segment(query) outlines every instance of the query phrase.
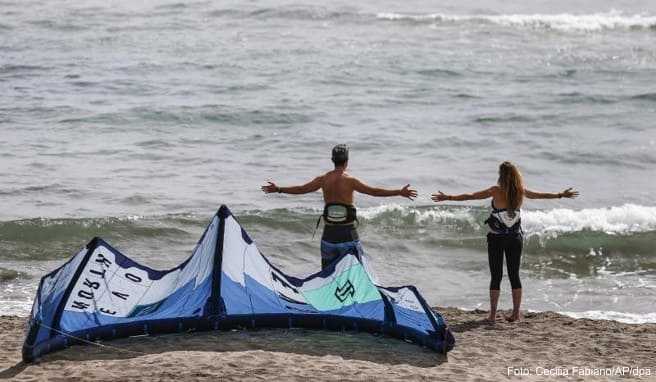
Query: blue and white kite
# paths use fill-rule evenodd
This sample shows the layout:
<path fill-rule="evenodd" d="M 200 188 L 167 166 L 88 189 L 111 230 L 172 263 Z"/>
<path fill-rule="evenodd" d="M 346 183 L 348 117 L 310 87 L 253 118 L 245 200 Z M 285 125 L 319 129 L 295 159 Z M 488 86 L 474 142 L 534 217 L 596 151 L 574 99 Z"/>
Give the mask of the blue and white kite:
<path fill-rule="evenodd" d="M 32 310 L 23 351 L 23 360 L 29 362 L 45 354 L 76 343 L 148 334 L 240 328 L 309 328 L 339 330 L 355 330 L 386 334 L 415 342 L 441 352 L 453 349 L 454 339 L 441 316 L 432 311 L 414 287 L 387 288 L 376 286 L 358 258 L 347 253 L 328 268 L 305 279 L 285 275 L 265 258 L 226 206 L 221 206 L 204 232 L 191 257 L 177 267 L 167 271 L 157 271 L 136 263 L 99 238 L 95 238 L 65 264 L 41 279 Z"/>

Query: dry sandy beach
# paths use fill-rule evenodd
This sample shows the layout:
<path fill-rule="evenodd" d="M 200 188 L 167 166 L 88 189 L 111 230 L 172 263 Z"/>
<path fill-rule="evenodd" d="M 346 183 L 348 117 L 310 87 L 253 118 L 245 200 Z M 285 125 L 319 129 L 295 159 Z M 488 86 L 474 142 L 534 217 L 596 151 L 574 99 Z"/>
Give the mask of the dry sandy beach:
<path fill-rule="evenodd" d="M 513 324 L 498 321 L 493 327 L 484 323 L 485 311 L 470 312 L 451 308 L 438 308 L 448 320 L 457 342 L 455 349 L 446 357 L 400 340 L 361 333 L 337 333 L 298 329 L 191 333 L 123 339 L 106 342 L 112 349 L 95 346 L 76 346 L 48 355 L 35 364 L 25 365 L 19 362 L 25 318 L 6 315 L 0 318 L 0 377 L 23 381 L 88 379 L 93 380 L 236 380 L 240 381 L 271 380 L 376 380 L 495 380 L 508 378 L 508 367 L 517 367 L 510 379 L 549 380 L 564 380 L 565 369 L 569 378 L 576 380 L 624 380 L 629 379 L 656 380 L 656 324 L 626 324 L 610 321 L 575 319 L 550 312 L 528 313 L 522 322 Z M 574 366 L 592 373 L 595 368 L 628 367 L 634 369 L 610 376 L 580 376 Z M 555 378 L 543 375 L 541 367 L 559 375 Z M 651 373 L 651 376 L 637 377 L 638 373 Z"/>

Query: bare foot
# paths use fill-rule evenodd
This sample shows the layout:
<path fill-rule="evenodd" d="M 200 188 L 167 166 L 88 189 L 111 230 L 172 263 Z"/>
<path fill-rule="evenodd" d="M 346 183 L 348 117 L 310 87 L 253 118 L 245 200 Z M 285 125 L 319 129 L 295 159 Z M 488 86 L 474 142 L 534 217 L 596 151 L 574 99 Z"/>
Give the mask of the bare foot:
<path fill-rule="evenodd" d="M 517 322 L 521 320 L 521 316 L 519 313 L 515 313 L 510 316 L 505 316 L 506 321 L 511 322 Z"/>
<path fill-rule="evenodd" d="M 490 314 L 484 321 L 488 323 L 493 324 L 496 322 L 496 315 L 497 314 L 493 315 Z"/>

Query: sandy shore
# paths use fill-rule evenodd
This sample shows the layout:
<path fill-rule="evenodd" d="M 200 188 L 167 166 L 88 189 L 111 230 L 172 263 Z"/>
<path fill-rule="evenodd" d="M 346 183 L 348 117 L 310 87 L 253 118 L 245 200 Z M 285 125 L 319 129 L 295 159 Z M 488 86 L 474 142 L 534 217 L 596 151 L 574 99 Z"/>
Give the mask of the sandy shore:
<path fill-rule="evenodd" d="M 0 316 L 0 377 L 18 380 L 124 380 L 285 380 L 351 380 L 355 381 L 406 380 L 495 380 L 508 378 L 508 367 L 518 368 L 510 379 L 551 380 L 565 380 L 564 373 L 575 380 L 595 380 L 640 379 L 634 374 L 651 372 L 641 380 L 656 380 L 656 324 L 631 325 L 610 321 L 575 319 L 549 312 L 528 314 L 522 322 L 512 324 L 499 321 L 494 327 L 484 323 L 485 311 L 470 312 L 449 308 L 438 308 L 448 320 L 456 339 L 456 348 L 446 357 L 400 340 L 363 333 L 338 333 L 298 329 L 192 333 L 122 339 L 104 343 L 118 349 L 95 346 L 77 346 L 48 355 L 35 364 L 25 365 L 20 362 L 20 351 L 24 333 L 25 317 Z M 588 372 L 595 372 L 595 368 L 629 367 L 642 369 L 606 376 L 580 376 L 574 367 L 587 368 Z M 542 367 L 561 375 L 555 378 L 542 375 Z"/>

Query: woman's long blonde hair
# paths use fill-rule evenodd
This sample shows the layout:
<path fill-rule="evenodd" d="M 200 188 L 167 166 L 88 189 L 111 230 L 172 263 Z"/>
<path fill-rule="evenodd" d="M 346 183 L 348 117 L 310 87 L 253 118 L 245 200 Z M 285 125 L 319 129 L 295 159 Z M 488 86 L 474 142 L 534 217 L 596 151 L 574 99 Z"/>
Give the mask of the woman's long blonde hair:
<path fill-rule="evenodd" d="M 505 195 L 507 204 L 507 209 L 510 215 L 514 216 L 514 211 L 520 208 L 523 202 L 524 192 L 524 186 L 522 176 L 517 167 L 512 163 L 508 161 L 504 161 L 499 167 L 499 171 L 498 186 L 501 188 Z"/>

